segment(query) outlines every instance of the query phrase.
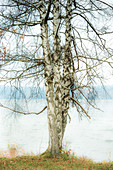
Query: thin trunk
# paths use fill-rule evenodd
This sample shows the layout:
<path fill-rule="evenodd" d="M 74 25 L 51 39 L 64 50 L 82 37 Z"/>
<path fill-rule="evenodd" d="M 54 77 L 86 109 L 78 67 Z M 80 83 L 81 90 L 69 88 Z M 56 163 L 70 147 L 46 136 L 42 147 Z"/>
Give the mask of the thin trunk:
<path fill-rule="evenodd" d="M 59 152 L 62 147 L 62 102 L 61 85 L 61 81 L 60 64 L 61 53 L 60 46 L 60 38 L 59 31 L 60 21 L 59 17 L 60 13 L 59 8 L 59 0 L 54 0 L 53 5 L 54 5 L 53 8 L 53 28 L 54 44 L 54 55 L 53 57 L 54 65 L 53 69 L 54 73 L 54 82 L 55 98 L 55 107 L 56 121 L 58 137 L 58 140 Z"/>
<path fill-rule="evenodd" d="M 48 26 L 46 22 L 45 21 L 46 12 L 46 8 L 44 4 L 42 4 L 40 12 L 41 20 L 42 21 L 41 26 L 42 45 L 43 49 L 43 53 L 45 61 L 45 82 L 46 90 L 47 106 L 48 123 L 49 129 L 49 142 L 48 151 L 52 153 L 53 156 L 57 156 L 59 150 L 58 149 L 58 137 L 56 125 L 56 117 L 54 103 L 54 97 L 53 82 L 51 66 L 51 59 L 49 43 L 48 34 Z"/>
<path fill-rule="evenodd" d="M 72 61 L 71 44 L 72 39 L 71 32 L 71 14 L 72 0 L 67 0 L 66 13 L 65 26 L 66 24 L 65 37 L 65 51 L 63 69 L 63 85 L 64 89 L 63 90 L 62 103 L 63 107 L 62 114 L 62 130 L 63 128 L 62 133 L 64 137 L 64 134 L 67 122 L 67 117 L 69 108 L 70 98 L 70 90 L 68 89 L 71 89 L 72 84 L 71 67 Z"/>

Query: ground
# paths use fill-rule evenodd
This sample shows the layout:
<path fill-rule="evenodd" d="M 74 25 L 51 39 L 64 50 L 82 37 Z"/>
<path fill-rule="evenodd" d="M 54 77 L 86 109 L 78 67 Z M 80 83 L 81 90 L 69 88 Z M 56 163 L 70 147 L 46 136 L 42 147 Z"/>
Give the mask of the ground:
<path fill-rule="evenodd" d="M 106 170 L 112 170 L 113 168 L 113 162 L 104 162 L 96 163 L 91 160 L 88 159 L 84 157 L 77 157 L 73 155 L 73 157 L 71 154 L 71 156 L 66 153 L 62 153 L 58 158 L 53 158 L 52 159 L 51 154 L 40 155 L 34 156 L 23 156 L 12 158 L 3 158 L 5 157 L 0 158 L 0 170 L 20 170 L 25 170 L 23 169 L 32 170 L 47 170 L 45 169 L 52 170 L 54 169 L 59 170 L 77 170 L 81 169 L 88 170 L 92 169 L 101 170 L 99 169 Z"/>

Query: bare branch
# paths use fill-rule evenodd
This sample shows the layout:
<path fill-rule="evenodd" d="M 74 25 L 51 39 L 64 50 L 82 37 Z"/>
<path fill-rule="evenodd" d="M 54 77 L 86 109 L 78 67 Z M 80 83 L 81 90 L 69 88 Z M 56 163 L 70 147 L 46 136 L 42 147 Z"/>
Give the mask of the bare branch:
<path fill-rule="evenodd" d="M 78 101 L 71 97 L 69 98 L 73 101 L 79 106 L 89 119 L 91 119 L 91 118 L 85 110 Z"/>
<path fill-rule="evenodd" d="M 0 103 L 0 107 L 2 107 L 11 111 L 14 112 L 21 114 L 27 115 L 32 114 L 40 115 L 38 114 L 40 114 L 47 109 L 47 106 L 46 106 L 39 112 L 38 113 L 34 112 L 23 112 L 15 110 L 1 104 Z"/>

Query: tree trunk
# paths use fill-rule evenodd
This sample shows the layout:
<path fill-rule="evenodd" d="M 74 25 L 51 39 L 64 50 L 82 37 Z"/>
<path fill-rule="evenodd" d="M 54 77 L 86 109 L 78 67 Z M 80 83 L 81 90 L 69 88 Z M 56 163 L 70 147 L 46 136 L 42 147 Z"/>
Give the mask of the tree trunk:
<path fill-rule="evenodd" d="M 55 98 L 55 110 L 56 118 L 56 122 L 58 137 L 58 143 L 59 151 L 61 150 L 62 146 L 62 96 L 61 92 L 62 90 L 61 81 L 60 64 L 61 53 L 60 46 L 60 37 L 59 33 L 60 19 L 59 14 L 60 16 L 59 7 L 59 0 L 54 0 L 53 5 L 53 28 L 54 44 L 54 51 L 53 60 L 54 64 L 53 66 L 54 78 L 54 82 Z"/>
<path fill-rule="evenodd" d="M 71 14 L 72 0 L 67 0 L 66 16 L 65 23 L 66 27 L 65 32 L 65 52 L 64 56 L 63 71 L 63 83 L 62 81 L 63 86 L 62 103 L 62 136 L 64 136 L 64 134 L 67 122 L 67 117 L 69 108 L 70 98 L 70 91 L 72 83 L 71 68 L 72 62 L 71 45 L 72 38 L 71 33 Z"/>
<path fill-rule="evenodd" d="M 46 9 L 44 3 L 41 7 L 40 13 L 41 19 L 41 32 L 42 40 L 43 54 L 45 61 L 45 82 L 46 90 L 47 108 L 48 123 L 49 133 L 49 145 L 47 151 L 51 152 L 53 156 L 57 156 L 59 152 L 58 141 L 58 136 L 56 122 L 55 106 L 54 101 L 54 95 L 53 82 L 52 69 L 51 64 L 52 60 L 51 59 L 49 43 L 48 36 L 48 26 L 46 22 L 45 23 Z"/>
<path fill-rule="evenodd" d="M 44 19 L 47 17 L 46 12 L 46 7 L 42 0 L 42 3 L 40 8 L 41 28 L 42 44 L 43 50 L 43 54 L 45 61 L 45 84 L 46 88 L 47 108 L 48 121 L 49 133 L 49 142 L 48 151 L 52 153 L 52 155 L 56 157 L 58 155 L 62 148 L 62 142 L 67 122 L 67 116 L 69 108 L 70 94 L 69 95 L 70 89 L 69 91 L 71 84 L 71 77 L 70 73 L 71 69 L 71 24 L 70 20 L 71 20 L 70 16 L 71 12 L 71 4 L 72 6 L 71 0 L 67 0 L 67 12 L 66 10 L 67 18 L 65 24 L 66 24 L 66 28 L 65 35 L 66 33 L 65 46 L 64 64 L 63 75 L 63 81 L 61 81 L 60 64 L 61 53 L 60 46 L 60 35 L 58 29 L 59 31 L 60 21 L 60 17 L 59 2 L 58 0 L 54 0 L 53 5 L 53 36 L 54 40 L 53 49 L 54 53 L 53 54 L 53 59 L 50 53 L 50 48 L 48 34 L 48 25 L 46 20 Z"/>

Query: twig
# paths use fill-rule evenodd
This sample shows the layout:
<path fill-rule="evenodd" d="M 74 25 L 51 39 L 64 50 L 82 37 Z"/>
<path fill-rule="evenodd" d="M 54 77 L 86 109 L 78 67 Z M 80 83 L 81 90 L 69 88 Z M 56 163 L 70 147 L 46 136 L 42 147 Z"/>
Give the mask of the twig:
<path fill-rule="evenodd" d="M 1 104 L 0 103 L 0 107 L 2 107 L 11 111 L 22 114 L 26 115 L 33 114 L 39 115 L 40 114 L 48 107 L 46 106 L 39 112 L 38 113 L 34 112 L 28 112 L 24 113 L 26 112 L 17 111 L 8 107 Z"/>
<path fill-rule="evenodd" d="M 74 101 L 76 104 L 80 106 L 80 107 L 89 119 L 91 119 L 91 118 L 85 110 L 78 101 L 77 102 L 74 98 L 70 97 L 70 99 Z"/>

